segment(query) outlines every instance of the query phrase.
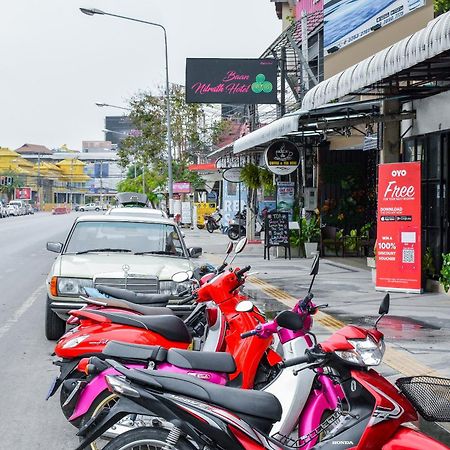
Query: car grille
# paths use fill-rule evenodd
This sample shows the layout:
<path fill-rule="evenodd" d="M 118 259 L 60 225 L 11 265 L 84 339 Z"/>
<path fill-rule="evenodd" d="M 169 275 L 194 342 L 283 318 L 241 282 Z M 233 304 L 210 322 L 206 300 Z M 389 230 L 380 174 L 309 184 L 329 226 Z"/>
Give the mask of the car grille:
<path fill-rule="evenodd" d="M 129 276 L 127 279 L 123 278 L 109 278 L 99 277 L 95 278 L 95 285 L 102 285 L 117 288 L 127 289 L 137 293 L 149 294 L 150 293 L 159 293 L 159 285 L 158 278 L 154 277 L 138 278 Z"/>

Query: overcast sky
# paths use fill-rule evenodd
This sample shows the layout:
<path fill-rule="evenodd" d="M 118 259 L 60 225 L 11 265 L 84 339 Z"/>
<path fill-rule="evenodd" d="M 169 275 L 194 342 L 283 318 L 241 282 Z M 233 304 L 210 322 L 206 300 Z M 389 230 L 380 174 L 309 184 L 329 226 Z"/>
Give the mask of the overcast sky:
<path fill-rule="evenodd" d="M 121 115 L 120 110 L 95 107 L 96 101 L 119 105 L 139 90 L 164 84 L 164 52 L 162 31 L 158 28 L 105 16 L 90 17 L 80 13 L 78 8 L 82 6 L 157 22 L 166 26 L 168 34 L 170 82 L 184 84 L 185 57 L 259 57 L 281 31 L 281 23 L 276 16 L 273 3 L 268 0 L 68 0 L 5 0 L 0 4 L 0 146 L 14 149 L 26 142 L 45 145 L 51 148 L 66 144 L 71 148 L 80 149 L 82 140 L 103 140 L 104 115 Z"/>

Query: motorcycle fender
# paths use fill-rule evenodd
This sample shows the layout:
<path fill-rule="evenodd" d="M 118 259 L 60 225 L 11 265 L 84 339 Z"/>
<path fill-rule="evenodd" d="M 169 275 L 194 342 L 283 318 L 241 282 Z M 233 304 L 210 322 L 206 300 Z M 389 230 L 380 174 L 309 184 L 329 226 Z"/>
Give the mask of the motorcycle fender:
<path fill-rule="evenodd" d="M 62 384 L 72 373 L 76 368 L 78 364 L 79 360 L 75 359 L 76 360 L 64 361 L 55 361 L 54 364 L 60 366 L 60 373 L 55 383 L 51 392 L 49 393 L 48 398 L 54 395 Z"/>
<path fill-rule="evenodd" d="M 272 367 L 275 366 L 282 361 L 282 357 L 280 355 L 270 348 L 269 348 L 267 352 L 267 360 Z"/>
<path fill-rule="evenodd" d="M 437 441 L 426 435 L 407 427 L 400 427 L 388 442 L 382 448 L 382 450 L 422 450 L 426 449 L 429 450 L 448 450 L 447 446 Z"/>
<path fill-rule="evenodd" d="M 75 450 L 83 450 L 108 430 L 108 429 L 122 418 L 130 414 L 135 414 L 148 415 L 148 410 L 142 407 L 128 398 L 126 397 L 120 397 L 117 403 L 107 412 L 103 414 L 101 412 L 99 417 L 91 419 L 85 426 L 80 429 L 77 435 L 85 438 L 83 441 Z"/>

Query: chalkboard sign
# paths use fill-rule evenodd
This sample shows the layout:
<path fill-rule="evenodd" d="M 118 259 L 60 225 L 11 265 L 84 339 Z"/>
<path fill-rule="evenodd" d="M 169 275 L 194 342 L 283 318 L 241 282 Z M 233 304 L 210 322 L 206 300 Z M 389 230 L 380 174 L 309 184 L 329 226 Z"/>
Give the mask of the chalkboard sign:
<path fill-rule="evenodd" d="M 289 259 L 291 259 L 289 237 L 289 214 L 286 212 L 277 212 L 276 211 L 267 213 L 265 220 L 265 236 L 264 259 L 266 259 L 266 252 L 269 260 L 270 258 L 270 253 L 269 251 L 271 247 L 285 247 L 285 259 L 288 251 L 289 255 Z"/>

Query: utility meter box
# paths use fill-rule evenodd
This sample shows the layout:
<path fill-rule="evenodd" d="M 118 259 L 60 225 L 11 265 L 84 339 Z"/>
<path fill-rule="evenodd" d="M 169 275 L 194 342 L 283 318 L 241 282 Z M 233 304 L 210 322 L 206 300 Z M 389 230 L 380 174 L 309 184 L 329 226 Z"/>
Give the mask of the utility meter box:
<path fill-rule="evenodd" d="M 304 206 L 305 210 L 310 211 L 311 211 L 315 210 L 318 206 L 318 201 L 317 196 L 318 192 L 317 188 L 311 187 L 304 187 Z"/>

